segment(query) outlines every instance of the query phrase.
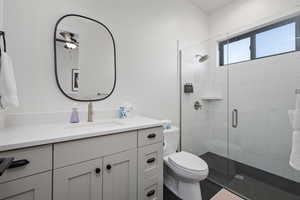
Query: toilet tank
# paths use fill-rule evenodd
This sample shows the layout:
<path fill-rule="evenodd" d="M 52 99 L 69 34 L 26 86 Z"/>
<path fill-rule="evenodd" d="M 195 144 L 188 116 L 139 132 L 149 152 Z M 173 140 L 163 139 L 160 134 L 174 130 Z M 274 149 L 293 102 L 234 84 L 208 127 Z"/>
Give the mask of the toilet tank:
<path fill-rule="evenodd" d="M 173 127 L 169 129 L 165 129 L 164 132 L 164 156 L 166 156 L 176 152 L 178 148 L 179 144 L 179 128 L 173 126 Z"/>

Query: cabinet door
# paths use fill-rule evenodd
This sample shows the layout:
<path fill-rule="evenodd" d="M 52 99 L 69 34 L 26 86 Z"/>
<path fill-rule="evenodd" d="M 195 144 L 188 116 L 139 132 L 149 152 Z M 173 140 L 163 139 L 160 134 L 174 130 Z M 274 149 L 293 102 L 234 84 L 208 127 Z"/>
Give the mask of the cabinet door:
<path fill-rule="evenodd" d="M 102 200 L 102 162 L 101 158 L 96 160 L 88 161 L 83 163 L 62 168 L 54 171 L 53 184 L 53 200 Z"/>
<path fill-rule="evenodd" d="M 137 149 L 132 150 L 106 157 L 104 158 L 103 187 L 103 200 L 137 200 Z"/>
<path fill-rule="evenodd" d="M 1 184 L 0 185 L 0 200 L 51 200 L 51 173 L 49 170 L 49 172 L 41 174 L 30 176 L 26 178 L 18 179 L 17 180 Z"/>

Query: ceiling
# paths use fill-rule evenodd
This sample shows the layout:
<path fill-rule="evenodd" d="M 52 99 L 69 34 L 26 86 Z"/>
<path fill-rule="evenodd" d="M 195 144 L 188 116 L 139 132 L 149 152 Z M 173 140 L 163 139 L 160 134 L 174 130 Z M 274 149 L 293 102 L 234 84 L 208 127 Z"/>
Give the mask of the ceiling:
<path fill-rule="evenodd" d="M 193 2 L 199 6 L 197 7 L 199 7 L 204 11 L 209 13 L 230 3 L 235 0 L 190 0 Z"/>

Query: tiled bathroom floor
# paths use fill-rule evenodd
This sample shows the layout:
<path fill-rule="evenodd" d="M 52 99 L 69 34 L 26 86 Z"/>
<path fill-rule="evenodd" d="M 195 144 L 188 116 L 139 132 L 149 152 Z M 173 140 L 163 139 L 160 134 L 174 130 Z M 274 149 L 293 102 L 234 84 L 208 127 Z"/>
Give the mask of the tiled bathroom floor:
<path fill-rule="evenodd" d="M 212 153 L 207 153 L 201 156 L 208 163 L 210 170 L 208 180 L 241 196 L 246 199 L 257 200 L 300 200 L 300 184 L 269 173 L 263 171 L 228 159 L 217 155 Z"/>
<path fill-rule="evenodd" d="M 240 195 L 242 199 L 249 200 L 300 200 L 299 196 L 292 194 L 269 185 L 256 180 L 250 177 L 244 177 L 243 181 L 236 179 L 232 180 L 230 184 L 223 188 L 228 189 L 233 192 L 237 194 L 236 191 Z M 202 182 L 201 183 L 202 196 L 203 200 L 211 200 L 222 188 L 221 186 L 216 184 L 209 180 L 209 179 Z M 165 187 L 164 190 L 164 200 L 182 200 L 177 197 L 170 191 Z"/>
<path fill-rule="evenodd" d="M 204 198 L 201 200 L 209 200 L 219 192 L 222 188 L 219 186 L 207 180 L 203 181 L 201 183 L 202 198 Z M 164 200 L 182 200 L 176 196 L 169 190 L 165 187 L 164 188 Z"/>

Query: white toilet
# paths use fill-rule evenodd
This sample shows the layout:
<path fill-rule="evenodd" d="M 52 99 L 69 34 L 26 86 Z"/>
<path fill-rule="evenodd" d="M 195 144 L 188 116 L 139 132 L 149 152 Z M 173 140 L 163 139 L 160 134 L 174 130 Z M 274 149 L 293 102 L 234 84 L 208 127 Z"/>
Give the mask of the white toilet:
<path fill-rule="evenodd" d="M 184 200 L 202 200 L 200 185 L 200 181 L 206 179 L 209 171 L 207 163 L 203 160 L 197 156 L 187 152 L 176 152 L 179 142 L 179 129 L 174 127 L 173 128 L 164 130 L 164 182 L 165 186 L 180 198 Z"/>

